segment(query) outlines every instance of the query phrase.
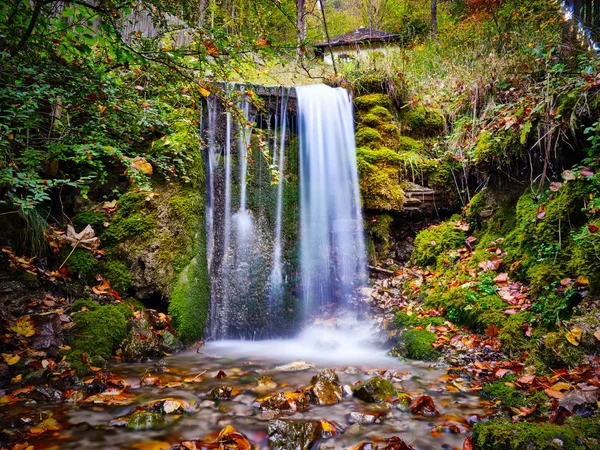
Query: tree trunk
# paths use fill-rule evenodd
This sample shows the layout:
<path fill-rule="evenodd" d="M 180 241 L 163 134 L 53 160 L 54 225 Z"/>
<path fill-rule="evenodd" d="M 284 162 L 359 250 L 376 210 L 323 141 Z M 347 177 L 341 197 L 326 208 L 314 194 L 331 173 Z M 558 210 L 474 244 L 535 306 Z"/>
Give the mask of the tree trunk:
<path fill-rule="evenodd" d="M 437 13 L 437 0 L 432 0 L 431 3 L 431 34 L 433 38 L 437 37 L 438 30 Z"/>
<path fill-rule="evenodd" d="M 206 12 L 208 5 L 208 0 L 200 0 L 199 5 L 199 19 L 198 24 L 201 29 L 205 24 L 206 18 Z"/>
<path fill-rule="evenodd" d="M 306 0 L 297 0 L 297 46 L 298 44 L 297 53 L 297 58 L 301 59 L 304 51 L 303 48 L 304 45 L 303 42 L 306 38 Z"/>

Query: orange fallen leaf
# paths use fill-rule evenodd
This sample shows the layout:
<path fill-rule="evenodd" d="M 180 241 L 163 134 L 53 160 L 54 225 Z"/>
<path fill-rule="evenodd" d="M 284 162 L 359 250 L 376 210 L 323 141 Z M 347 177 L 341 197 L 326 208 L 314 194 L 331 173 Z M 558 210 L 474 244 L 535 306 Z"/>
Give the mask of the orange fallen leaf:
<path fill-rule="evenodd" d="M 574 346 L 579 346 L 583 334 L 583 330 L 580 328 L 573 328 L 573 329 L 566 333 L 565 337 L 566 337 L 567 341 L 573 345 Z"/>

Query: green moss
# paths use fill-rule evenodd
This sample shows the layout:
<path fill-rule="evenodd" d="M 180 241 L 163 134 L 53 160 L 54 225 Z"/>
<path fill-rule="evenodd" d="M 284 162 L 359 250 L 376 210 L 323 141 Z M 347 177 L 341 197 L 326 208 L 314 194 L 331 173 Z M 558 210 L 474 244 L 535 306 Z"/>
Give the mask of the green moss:
<path fill-rule="evenodd" d="M 415 312 L 409 315 L 406 311 L 399 311 L 394 318 L 394 322 L 399 328 L 418 327 L 439 326 L 443 325 L 444 321 L 443 317 L 437 316 L 427 316 L 421 317 Z"/>
<path fill-rule="evenodd" d="M 538 344 L 534 356 L 544 362 L 549 368 L 573 367 L 579 365 L 583 360 L 585 356 L 585 350 L 568 342 L 565 331 L 548 333 L 543 341 Z"/>
<path fill-rule="evenodd" d="M 210 302 L 210 286 L 208 278 L 208 270 L 205 259 L 201 252 L 198 256 L 192 259 L 187 267 L 182 270 L 174 286 L 171 296 L 169 307 L 169 313 L 172 318 L 174 328 L 177 330 L 179 338 L 184 342 L 189 342 L 202 337 L 206 324 Z"/>
<path fill-rule="evenodd" d="M 393 117 L 389 109 L 383 106 L 376 106 L 369 110 L 369 114 L 377 117 L 382 120 L 380 121 L 388 122 L 392 121 Z"/>
<path fill-rule="evenodd" d="M 108 221 L 104 213 L 92 211 L 88 211 L 77 214 L 73 219 L 73 226 L 77 232 L 82 231 L 88 224 L 91 225 L 94 230 L 96 235 L 99 236 L 104 229 L 104 222 Z"/>
<path fill-rule="evenodd" d="M 516 408 L 538 406 L 538 410 L 545 409 L 544 405 L 550 400 L 543 390 L 537 390 L 529 392 L 524 391 L 517 388 L 511 383 L 504 381 L 497 381 L 490 383 L 485 383 L 481 391 L 481 397 L 498 402 L 503 406 Z"/>
<path fill-rule="evenodd" d="M 392 105 L 388 96 L 384 94 L 369 94 L 353 99 L 357 109 L 362 110 L 370 110 L 378 106 L 387 109 L 391 108 Z"/>
<path fill-rule="evenodd" d="M 81 311 L 84 307 L 91 311 L 98 309 L 100 306 L 98 303 L 89 298 L 85 298 L 83 299 L 77 299 L 72 305 L 71 309 L 74 313 L 75 312 Z"/>
<path fill-rule="evenodd" d="M 362 158 L 358 156 L 357 160 L 359 175 L 359 182 L 364 210 L 387 211 L 397 211 L 401 210 L 405 199 L 400 183 L 399 168 L 393 166 L 377 164 L 370 164 Z"/>
<path fill-rule="evenodd" d="M 95 277 L 99 270 L 98 260 L 96 259 L 91 251 L 76 248 L 66 262 L 65 266 L 66 266 L 71 277 L 77 275 L 84 283 L 90 283 L 94 281 Z M 62 253 L 66 259 L 71 249 L 71 247 L 65 247 Z"/>
<path fill-rule="evenodd" d="M 574 233 L 571 246 L 571 257 L 568 263 L 568 269 L 573 275 L 587 277 L 589 283 L 590 291 L 596 295 L 600 290 L 600 232 L 592 233 L 589 228 L 600 227 L 600 219 L 597 219 L 582 227 Z"/>
<path fill-rule="evenodd" d="M 407 136 L 400 136 L 399 139 L 398 152 L 410 152 L 419 154 L 423 152 L 425 147 L 424 143 Z"/>
<path fill-rule="evenodd" d="M 110 282 L 113 289 L 122 294 L 128 290 L 132 282 L 132 277 L 128 266 L 120 260 L 112 259 L 105 264 L 104 273 L 106 277 Z"/>
<path fill-rule="evenodd" d="M 457 223 L 458 217 L 455 217 L 450 220 L 429 228 L 418 233 L 415 239 L 413 253 L 411 257 L 411 261 L 423 267 L 430 266 L 436 266 L 439 258 L 445 250 L 457 249 L 463 246 L 466 238 L 465 232 L 457 228 Z"/>
<path fill-rule="evenodd" d="M 523 326 L 531 321 L 531 315 L 527 313 L 519 313 L 510 316 L 503 325 L 498 337 L 502 346 L 503 352 L 512 357 L 517 357 L 523 353 L 528 347 L 528 340 L 525 334 L 525 330 Z"/>
<path fill-rule="evenodd" d="M 379 164 L 389 166 L 397 166 L 404 163 L 404 160 L 395 152 L 385 147 L 374 149 L 366 147 L 357 147 L 357 157 L 366 162 L 370 164 Z"/>
<path fill-rule="evenodd" d="M 121 196 L 118 200 L 117 204 L 118 206 L 116 213 L 117 217 L 125 217 L 141 211 L 144 207 L 146 202 L 145 201 L 147 194 L 133 191 L 129 191 Z"/>
<path fill-rule="evenodd" d="M 131 239 L 135 239 L 145 241 L 153 237 L 156 224 L 156 218 L 151 214 L 137 212 L 127 216 L 120 215 L 116 216 L 104 233 L 103 237 L 107 245 L 111 245 Z"/>
<path fill-rule="evenodd" d="M 402 354 L 408 358 L 423 361 L 431 361 L 435 360 L 440 356 L 440 352 L 434 348 L 433 348 L 431 344 L 437 341 L 436 335 L 432 332 L 425 330 L 407 330 L 401 335 L 400 340 L 404 343 Z"/>
<path fill-rule="evenodd" d="M 357 130 L 355 138 L 357 147 L 361 147 L 365 146 L 370 147 L 380 147 L 383 143 L 383 138 L 379 131 L 376 129 L 368 127 L 362 127 Z"/>
<path fill-rule="evenodd" d="M 427 136 L 434 136 L 439 134 L 445 129 L 445 119 L 443 115 L 439 110 L 421 105 L 415 107 L 410 109 L 406 108 L 401 111 L 400 120 L 406 130 L 412 135 Z"/>
<path fill-rule="evenodd" d="M 127 330 L 127 319 L 117 306 L 111 305 L 105 305 L 97 308 L 91 311 L 84 311 L 73 314 L 72 318 L 75 324 L 75 330 L 72 341 L 70 345 L 73 352 L 85 353 L 89 357 L 99 356 L 105 359 L 110 359 L 125 337 Z"/>
<path fill-rule="evenodd" d="M 435 166 L 435 170 L 430 171 L 428 178 L 428 183 L 430 187 L 434 189 L 439 193 L 446 196 L 451 204 L 457 206 L 461 205 L 461 199 L 456 187 L 456 179 L 454 174 L 460 170 L 460 166 L 459 163 L 451 159 L 441 159 Z"/>
<path fill-rule="evenodd" d="M 588 446 L 589 440 L 579 434 L 575 428 L 565 425 L 561 426 L 547 423 L 514 423 L 503 420 L 493 420 L 477 423 L 474 428 L 472 440 L 475 448 L 479 450 L 495 450 L 499 449 L 514 450 L 552 450 L 559 449 L 570 450 L 575 449 L 598 448 Z"/>
<path fill-rule="evenodd" d="M 376 128 L 383 123 L 382 119 L 377 115 L 370 113 L 368 113 L 362 117 L 361 123 L 367 127 Z"/>
<path fill-rule="evenodd" d="M 365 229 L 367 232 L 369 240 L 373 244 L 378 243 L 379 253 L 384 255 L 388 255 L 390 244 L 389 240 L 390 236 L 390 227 L 393 221 L 393 217 L 387 214 L 381 214 L 371 218 L 371 220 L 365 221 Z M 373 253 L 376 254 L 375 249 L 373 249 Z"/>

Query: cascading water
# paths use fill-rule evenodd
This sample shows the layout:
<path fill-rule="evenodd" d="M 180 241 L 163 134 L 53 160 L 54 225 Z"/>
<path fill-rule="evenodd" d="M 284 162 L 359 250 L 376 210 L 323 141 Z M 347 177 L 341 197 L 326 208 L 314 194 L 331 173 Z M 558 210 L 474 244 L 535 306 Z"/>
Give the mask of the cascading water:
<path fill-rule="evenodd" d="M 366 282 L 366 258 L 358 184 L 352 103 L 346 90 L 319 85 L 294 89 L 282 88 L 267 90 L 259 107 L 248 100 L 255 96 L 244 87 L 231 90 L 243 119 L 234 119 L 233 113 L 212 98 L 208 101 L 207 217 L 208 257 L 212 291 L 209 335 L 214 339 L 230 338 L 257 339 L 294 334 L 300 324 L 319 314 L 323 305 L 335 305 L 344 310 L 359 286 Z M 269 143 L 271 155 L 266 165 L 257 149 L 260 141 Z M 250 149 L 254 151 L 256 162 L 251 163 Z M 298 134 L 289 133 L 295 123 Z"/>
<path fill-rule="evenodd" d="M 335 89 L 324 85 L 297 87 L 300 172 L 301 237 L 300 241 L 302 296 L 305 316 L 324 304 L 334 301 L 339 305 L 346 306 L 357 287 L 366 282 L 366 262 L 362 215 L 359 194 L 354 131 L 353 106 L 346 90 L 339 88 Z"/>

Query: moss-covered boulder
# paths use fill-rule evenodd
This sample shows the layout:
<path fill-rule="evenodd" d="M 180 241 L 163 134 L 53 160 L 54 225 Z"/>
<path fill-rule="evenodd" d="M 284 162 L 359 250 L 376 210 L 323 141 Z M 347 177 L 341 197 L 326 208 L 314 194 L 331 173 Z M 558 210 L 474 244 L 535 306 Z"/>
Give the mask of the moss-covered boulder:
<path fill-rule="evenodd" d="M 435 267 L 438 262 L 438 258 L 444 252 L 451 249 L 458 249 L 463 245 L 466 238 L 466 234 L 458 216 L 455 216 L 450 220 L 429 228 L 418 233 L 414 242 L 414 250 L 411 259 L 412 262 L 424 267 L 431 266 Z"/>
<path fill-rule="evenodd" d="M 500 381 L 484 384 L 480 393 L 483 398 L 498 402 L 501 406 L 506 407 L 518 408 L 525 407 L 532 407 L 536 405 L 538 411 L 543 411 L 549 409 L 544 406 L 550 400 L 543 390 L 530 391 L 530 392 L 521 390 L 515 387 L 513 383 L 508 381 Z M 517 377 L 511 377 L 512 380 Z"/>
<path fill-rule="evenodd" d="M 598 448 L 598 436 L 587 436 L 582 434 L 583 425 L 557 425 L 546 423 L 514 423 L 502 420 L 493 420 L 477 423 L 474 428 L 472 440 L 475 448 L 479 450 L 495 450 L 499 449 L 514 450 L 552 450 L 557 449 L 572 450 Z M 589 431 L 598 433 L 597 420 L 595 427 L 591 426 Z"/>
<path fill-rule="evenodd" d="M 434 332 L 422 329 L 412 329 L 403 332 L 399 339 L 399 345 L 397 346 L 398 354 L 407 358 L 424 361 L 434 361 L 440 356 L 440 352 L 431 345 L 438 340 Z"/>
<path fill-rule="evenodd" d="M 380 403 L 391 397 L 393 397 L 396 393 L 395 389 L 391 382 L 379 376 L 375 376 L 364 382 L 360 382 L 352 387 L 353 396 L 367 402 L 376 403 Z"/>
<path fill-rule="evenodd" d="M 327 369 L 320 372 L 312 378 L 310 387 L 307 389 L 309 397 L 313 402 L 319 405 L 331 405 L 341 401 L 343 392 L 337 374 L 331 369 Z"/>
<path fill-rule="evenodd" d="M 413 107 L 405 107 L 401 110 L 399 118 L 402 126 L 403 133 L 414 136 L 437 136 L 445 129 L 445 119 L 442 113 L 437 109 L 422 105 L 418 105 Z"/>
<path fill-rule="evenodd" d="M 314 447 L 317 442 L 322 438 L 323 430 L 321 421 L 315 420 L 289 420 L 277 419 L 269 421 L 268 432 L 268 444 L 270 449 L 277 450 L 308 450 Z"/>
<path fill-rule="evenodd" d="M 126 427 L 130 429 L 138 431 L 147 430 L 151 430 L 160 428 L 165 425 L 165 420 L 163 416 L 159 413 L 146 411 L 136 411 L 129 417 L 126 423 Z"/>
<path fill-rule="evenodd" d="M 357 150 L 357 160 L 359 176 L 359 184 L 361 191 L 361 196 L 364 209 L 379 211 L 396 211 L 401 210 L 405 199 L 402 188 L 400 177 L 401 164 L 397 154 L 386 148 L 376 149 L 371 149 L 362 147 Z"/>

